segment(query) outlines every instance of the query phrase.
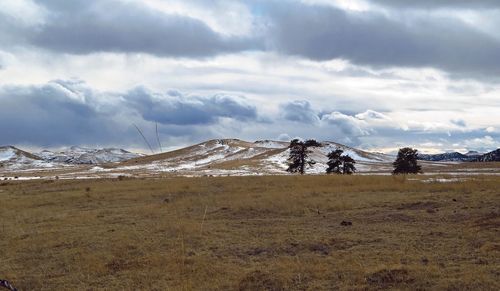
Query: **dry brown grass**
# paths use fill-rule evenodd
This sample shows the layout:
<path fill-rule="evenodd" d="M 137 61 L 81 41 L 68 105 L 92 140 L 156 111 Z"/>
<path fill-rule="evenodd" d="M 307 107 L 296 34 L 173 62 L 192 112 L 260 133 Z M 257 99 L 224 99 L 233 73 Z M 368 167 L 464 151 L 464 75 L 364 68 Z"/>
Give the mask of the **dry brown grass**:
<path fill-rule="evenodd" d="M 246 177 L 137 179 L 77 181 L 63 180 L 54 181 L 0 182 L 0 278 L 9 279 L 22 290 L 257 290 L 382 290 L 386 289 L 419 290 L 499 290 L 500 264 L 500 177 L 482 176 L 464 182 L 442 183 L 426 183 L 401 177 L 369 176 L 280 176 L 276 177 Z M 342 221 L 353 222 L 350 226 L 341 225 Z"/>

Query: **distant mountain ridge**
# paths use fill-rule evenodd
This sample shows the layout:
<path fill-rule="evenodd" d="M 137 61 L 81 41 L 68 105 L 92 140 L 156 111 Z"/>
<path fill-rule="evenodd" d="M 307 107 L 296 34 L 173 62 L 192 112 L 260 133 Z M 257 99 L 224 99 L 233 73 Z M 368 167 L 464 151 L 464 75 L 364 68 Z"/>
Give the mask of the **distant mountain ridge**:
<path fill-rule="evenodd" d="M 440 161 L 445 162 L 445 161 L 452 162 L 485 162 L 500 161 L 500 148 L 491 152 L 485 154 L 474 151 L 470 151 L 467 153 L 463 154 L 459 152 L 455 152 L 436 154 L 419 154 L 418 157 L 419 160 L 431 161 L 440 162 Z"/>
<path fill-rule="evenodd" d="M 122 162 L 134 158 L 141 157 L 141 154 L 132 153 L 123 149 L 113 148 L 96 149 L 79 147 L 74 146 L 60 151 L 51 151 L 45 150 L 39 153 L 31 153 L 17 148 L 13 146 L 0 146 L 0 167 L 16 170 L 35 169 L 62 167 L 73 165 L 93 165 L 111 163 Z"/>
<path fill-rule="evenodd" d="M 498 149 L 480 156 L 473 160 L 473 161 L 480 162 L 496 162 L 500 161 L 500 149 Z"/>
<path fill-rule="evenodd" d="M 150 155 L 135 154 L 122 149 L 114 148 L 94 149 L 75 146 L 57 151 L 44 151 L 34 154 L 9 146 L 0 148 L 0 173 L 6 174 L 18 171 L 26 172 L 31 170 L 39 174 L 45 171 L 58 171 L 68 176 L 89 175 L 93 177 L 120 175 L 146 175 L 168 173 L 189 176 L 216 175 L 276 175 L 287 174 L 290 142 L 282 141 L 264 140 L 252 142 L 235 139 L 214 139 L 172 151 Z M 359 173 L 390 173 L 393 168 L 392 164 L 396 157 L 387 154 L 365 151 L 330 141 L 322 141 L 318 146 L 310 147 L 309 155 L 316 163 L 305 168 L 307 174 L 324 174 L 328 163 L 327 154 L 336 149 L 341 149 L 356 161 L 356 167 Z M 475 161 L 479 162 L 500 161 L 500 149 L 486 154 L 471 152 L 464 154 L 458 152 L 433 155 L 419 155 L 419 159 L 426 160 L 427 165 L 442 162 L 464 162 Z"/>
<path fill-rule="evenodd" d="M 431 154 L 418 154 L 418 158 L 419 160 L 432 161 L 460 161 L 462 162 L 467 161 L 471 161 L 480 156 L 480 154 L 476 155 L 471 155 L 463 154 L 459 152 L 449 152 L 451 153 Z"/>
<path fill-rule="evenodd" d="M 51 162 L 73 164 L 98 164 L 118 162 L 142 156 L 142 155 L 130 152 L 122 149 L 114 148 L 107 148 L 97 149 L 74 146 L 61 151 L 50 151 L 46 150 L 35 154 L 47 162 Z"/>

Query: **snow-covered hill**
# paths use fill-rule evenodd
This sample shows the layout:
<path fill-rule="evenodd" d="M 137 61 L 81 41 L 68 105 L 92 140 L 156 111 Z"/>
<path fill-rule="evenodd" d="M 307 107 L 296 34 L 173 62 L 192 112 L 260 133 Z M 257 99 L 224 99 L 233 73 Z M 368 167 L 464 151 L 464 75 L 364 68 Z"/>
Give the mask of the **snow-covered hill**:
<path fill-rule="evenodd" d="M 140 157 L 141 155 L 129 152 L 125 150 L 116 148 L 108 148 L 100 149 L 86 148 L 74 146 L 63 150 L 55 152 L 46 150 L 36 154 L 39 157 L 48 162 L 71 164 L 98 164 L 120 162 L 134 158 Z"/>
<path fill-rule="evenodd" d="M 473 161 L 482 155 L 482 154 L 474 151 L 470 151 L 464 154 L 463 154 L 459 152 L 452 152 L 437 154 L 419 154 L 418 157 L 419 160 L 434 161 L 447 161 L 460 162 Z"/>
<path fill-rule="evenodd" d="M 211 175 L 238 174 L 286 174 L 287 162 L 289 153 L 288 142 L 270 141 L 263 141 L 249 142 L 236 139 L 223 139 L 221 140 L 212 140 L 192 146 L 167 153 L 148 156 L 130 160 L 123 163 L 117 164 L 118 170 L 129 171 L 140 171 L 171 172 L 192 175 L 206 174 Z M 383 154 L 366 152 L 332 142 L 322 142 L 320 147 L 312 147 L 310 157 L 317 162 L 306 171 L 310 173 L 323 173 L 326 168 L 326 154 L 337 148 L 343 149 L 345 154 L 348 154 L 357 161 L 357 167 L 362 171 L 377 171 L 389 169 L 394 157 Z"/>
<path fill-rule="evenodd" d="M 284 175 L 288 166 L 289 148 L 288 142 L 266 140 L 251 142 L 235 139 L 220 139 L 203 142 L 195 145 L 164 153 L 152 155 L 140 155 L 117 149 L 94 149 L 75 147 L 55 152 L 49 151 L 44 151 L 36 155 L 11 147 L 0 147 L 0 178 L 20 176 L 72 178 L 94 178 L 126 176 L 145 176 L 169 174 L 185 176 L 222 175 Z M 358 173 L 390 174 L 395 156 L 365 151 L 329 141 L 324 141 L 318 146 L 309 148 L 311 152 L 309 157 L 317 163 L 305 169 L 307 174 L 320 174 L 326 172 L 327 154 L 338 147 L 355 160 Z M 457 165 L 457 162 L 444 162 L 422 161 L 426 171 L 437 172 L 450 172 L 449 168 Z M 496 151 L 481 160 L 493 160 L 498 156 Z"/>
<path fill-rule="evenodd" d="M 28 152 L 24 151 L 12 146 L 2 146 L 0 149 L 0 167 L 10 169 L 27 169 L 44 168 L 51 167 L 51 165 L 46 163 L 39 157 Z"/>
<path fill-rule="evenodd" d="M 480 156 L 474 159 L 474 161 L 481 162 L 499 162 L 500 160 L 500 149 L 498 149 Z"/>

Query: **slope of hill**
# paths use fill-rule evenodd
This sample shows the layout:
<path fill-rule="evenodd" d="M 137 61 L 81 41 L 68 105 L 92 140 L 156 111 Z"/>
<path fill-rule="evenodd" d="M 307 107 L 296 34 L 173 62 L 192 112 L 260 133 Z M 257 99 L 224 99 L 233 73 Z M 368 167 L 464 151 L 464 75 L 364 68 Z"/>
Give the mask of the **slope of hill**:
<path fill-rule="evenodd" d="M 136 158 L 116 165 L 117 170 L 132 171 L 148 171 L 181 173 L 189 175 L 196 175 L 203 174 L 212 175 L 235 174 L 284 174 L 287 167 L 287 160 L 289 152 L 288 142 L 270 141 L 263 141 L 249 142 L 236 139 L 221 139 L 209 141 L 167 153 Z M 327 159 L 326 154 L 336 148 L 340 148 L 356 160 L 358 169 L 365 172 L 378 171 L 390 167 L 393 157 L 378 153 L 370 153 L 332 142 L 322 142 L 320 147 L 312 147 L 310 157 L 318 163 L 306 169 L 308 173 L 321 173 L 325 171 Z"/>
<path fill-rule="evenodd" d="M 480 153 L 476 151 L 470 151 L 464 154 L 458 152 L 454 152 L 438 154 L 419 154 L 418 157 L 419 160 L 429 161 L 446 162 L 487 162 L 500 161 L 500 149 L 484 154 Z"/>
<path fill-rule="evenodd" d="M 474 161 L 481 162 L 496 162 L 500 161 L 500 149 L 498 149 L 480 156 L 474 159 Z"/>
<path fill-rule="evenodd" d="M 2 146 L 0 149 L 0 166 L 3 168 L 8 168 L 17 169 L 28 168 L 51 167 L 48 165 L 39 157 L 28 152 L 24 151 L 12 146 Z"/>
<path fill-rule="evenodd" d="M 469 161 L 474 159 L 475 157 L 474 156 L 470 156 L 457 152 L 449 152 L 451 153 L 431 154 L 418 154 L 418 160 L 435 161 Z"/>
<path fill-rule="evenodd" d="M 56 152 L 46 150 L 36 154 L 38 156 L 47 162 L 51 162 L 71 164 L 98 164 L 120 162 L 134 158 L 140 157 L 141 155 L 129 152 L 125 150 L 116 148 L 106 148 L 100 149 L 86 148 L 74 146 L 64 150 Z"/>

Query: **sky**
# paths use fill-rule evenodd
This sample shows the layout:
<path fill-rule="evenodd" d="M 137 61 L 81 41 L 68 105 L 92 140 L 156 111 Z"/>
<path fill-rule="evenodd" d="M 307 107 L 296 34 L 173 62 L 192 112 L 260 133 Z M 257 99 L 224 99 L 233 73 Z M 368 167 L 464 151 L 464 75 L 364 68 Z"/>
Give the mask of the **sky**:
<path fill-rule="evenodd" d="M 250 0 L 246 1 L 232 0 L 0 0 L 0 145 L 13 145 L 27 149 L 56 148 L 74 145 L 101 147 L 118 147 L 142 151 L 147 149 L 135 126 L 139 127 L 152 144 L 156 144 L 155 126 L 164 149 L 172 149 L 216 138 L 237 138 L 251 141 L 264 139 L 289 140 L 295 137 L 334 141 L 366 150 L 392 152 L 400 147 L 411 146 L 428 153 L 475 150 L 486 152 L 500 147 L 500 0 Z"/>

